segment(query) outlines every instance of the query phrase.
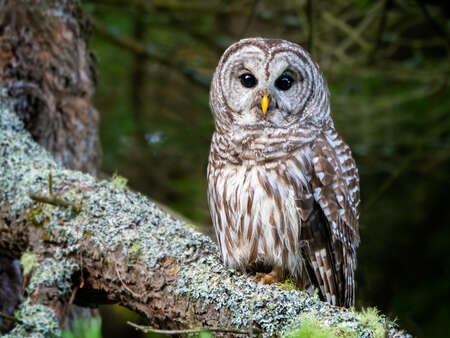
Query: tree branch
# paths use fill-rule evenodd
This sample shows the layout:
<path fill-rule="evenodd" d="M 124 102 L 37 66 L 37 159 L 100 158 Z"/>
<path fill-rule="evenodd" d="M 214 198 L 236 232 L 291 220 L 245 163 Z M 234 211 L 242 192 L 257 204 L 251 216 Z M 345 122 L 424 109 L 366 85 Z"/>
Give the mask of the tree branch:
<path fill-rule="evenodd" d="M 76 212 L 80 212 L 82 207 L 78 203 L 68 202 L 62 199 L 55 196 L 47 196 L 35 194 L 30 194 L 30 198 L 34 200 L 35 201 L 50 204 L 56 206 L 68 207 L 72 207 Z"/>
<path fill-rule="evenodd" d="M 221 327 L 230 329 L 245 330 L 252 326 L 268 335 L 286 331 L 293 325 L 301 324 L 305 315 L 314 316 L 326 325 L 353 331 L 366 336 L 371 335 L 373 329 L 360 321 L 357 313 L 332 306 L 302 292 L 285 290 L 280 287 L 257 284 L 236 271 L 225 268 L 219 260 L 216 245 L 208 238 L 187 227 L 182 221 L 163 211 L 143 196 L 105 181 L 97 181 L 91 176 L 61 168 L 46 151 L 34 142 L 3 97 L 0 101 L 0 206 L 0 250 L 7 251 L 10 256 L 18 258 L 26 251 L 36 256 L 39 263 L 30 268 L 24 301 L 16 318 L 24 323 L 16 326 L 13 332 L 30 332 L 34 326 L 51 334 L 57 333 L 58 321 L 63 319 L 65 303 L 95 306 L 102 303 L 118 303 L 143 315 L 152 327 L 173 330 L 207 327 Z M 82 201 L 84 207 L 76 215 L 68 209 L 35 203 L 28 195 L 48 190 L 48 175 L 51 170 L 54 194 L 71 201 Z M 42 323 L 30 322 L 30 313 L 41 313 Z M 399 331 L 384 319 L 380 319 L 392 333 Z M 35 216 L 34 223 L 30 219 L 30 213 Z"/>
<path fill-rule="evenodd" d="M 313 42 L 314 34 L 313 36 L 314 31 L 314 27 L 313 2 L 312 0 L 307 0 L 307 6 L 306 10 L 308 23 L 308 33 L 307 44 L 307 48 L 311 55 L 313 55 Z"/>
<path fill-rule="evenodd" d="M 345 22 L 334 16 L 329 12 L 325 11 L 324 11 L 322 15 L 323 18 L 330 24 L 338 28 L 343 32 L 345 33 L 353 40 L 366 52 L 370 52 L 371 48 L 370 49 L 370 44 L 363 39 L 357 30 L 354 29 Z"/>
<path fill-rule="evenodd" d="M 214 332 L 228 333 L 241 334 L 245 335 L 252 336 L 252 329 L 246 330 L 232 329 L 216 327 L 208 327 L 196 329 L 176 330 L 161 330 L 157 329 L 147 326 L 138 325 L 132 322 L 127 321 L 127 324 L 145 333 L 156 333 L 166 335 L 194 334 L 198 334 L 205 331 Z"/>

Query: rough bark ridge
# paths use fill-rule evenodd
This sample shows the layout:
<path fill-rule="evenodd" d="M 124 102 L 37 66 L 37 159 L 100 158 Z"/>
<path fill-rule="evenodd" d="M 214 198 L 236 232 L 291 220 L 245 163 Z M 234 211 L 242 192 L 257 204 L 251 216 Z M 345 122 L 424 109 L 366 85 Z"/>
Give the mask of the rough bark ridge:
<path fill-rule="evenodd" d="M 374 328 L 361 321 L 359 314 L 345 309 L 334 307 L 298 291 L 286 291 L 279 287 L 257 284 L 237 272 L 224 268 L 217 256 L 217 248 L 210 239 L 198 233 L 160 209 L 142 195 L 130 191 L 116 182 L 96 181 L 92 176 L 64 169 L 53 160 L 50 154 L 34 142 L 3 96 L 0 103 L 0 253 L 30 262 L 24 266 L 26 282 L 25 299 L 16 315 L 20 323 L 9 335 L 21 337 L 39 333 L 45 336 L 60 333 L 58 324 L 64 317 L 70 302 L 82 305 L 95 305 L 106 302 L 119 303 L 144 315 L 152 326 L 167 328 L 180 328 L 204 326 L 215 326 L 247 328 L 251 326 L 262 329 L 267 335 L 283 332 L 293 325 L 300 323 L 307 316 L 315 317 L 325 325 L 366 337 L 373 336 Z M 32 193 L 48 194 L 48 179 L 50 171 L 53 178 L 53 193 L 63 199 L 83 206 L 81 211 L 35 202 L 28 196 Z M 379 322 L 391 332 L 403 336 L 381 317 Z"/>
<path fill-rule="evenodd" d="M 99 113 L 91 106 L 91 98 L 95 89 L 95 74 L 93 58 L 86 44 L 89 28 L 88 22 L 81 17 L 78 0 L 53 1 L 33 0 L 2 0 L 0 6 L 0 81 L 8 90 L 9 96 L 15 99 L 15 110 L 35 140 L 53 154 L 56 161 L 67 167 L 96 175 L 100 159 L 100 151 L 98 135 Z"/>

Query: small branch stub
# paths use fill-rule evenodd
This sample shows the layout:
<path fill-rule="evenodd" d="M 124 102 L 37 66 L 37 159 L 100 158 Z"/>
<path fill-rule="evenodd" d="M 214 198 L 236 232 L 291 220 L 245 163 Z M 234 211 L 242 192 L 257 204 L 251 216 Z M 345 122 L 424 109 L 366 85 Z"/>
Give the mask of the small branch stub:
<path fill-rule="evenodd" d="M 253 328 L 249 330 L 242 330 L 230 328 L 212 327 L 206 327 L 195 329 L 173 330 L 164 330 L 156 329 L 150 326 L 144 326 L 136 324 L 132 322 L 128 321 L 127 324 L 145 333 L 154 333 L 171 336 L 175 335 L 198 334 L 202 332 L 214 332 L 229 333 L 246 335 L 250 337 L 254 336 L 254 332 L 259 333 L 262 331 Z"/>
<path fill-rule="evenodd" d="M 53 205 L 55 206 L 68 207 L 72 207 L 75 211 L 77 213 L 81 212 L 82 206 L 76 203 L 66 201 L 62 199 L 55 196 L 46 196 L 35 194 L 30 194 L 29 197 L 35 201 Z"/>

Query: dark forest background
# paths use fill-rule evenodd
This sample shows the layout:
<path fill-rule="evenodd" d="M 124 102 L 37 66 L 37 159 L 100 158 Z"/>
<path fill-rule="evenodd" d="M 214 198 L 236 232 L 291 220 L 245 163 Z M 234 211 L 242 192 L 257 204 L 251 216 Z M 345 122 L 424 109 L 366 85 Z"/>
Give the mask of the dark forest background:
<path fill-rule="evenodd" d="M 98 85 L 95 103 L 101 114 L 101 136 L 103 151 L 103 171 L 109 174 L 117 173 L 129 179 L 129 186 L 168 206 L 201 226 L 207 234 L 212 232 L 206 201 L 206 166 L 213 124 L 208 105 L 209 81 L 221 54 L 228 45 L 243 37 L 258 36 L 282 38 L 296 42 L 305 47 L 319 64 L 329 83 L 333 116 L 337 129 L 352 149 L 360 171 L 362 192 L 361 233 L 362 241 L 358 254 L 357 287 L 357 307 L 376 306 L 414 334 L 423 337 L 444 337 L 448 335 L 448 320 L 450 316 L 450 204 L 450 90 L 449 86 L 450 64 L 450 10 L 445 1 L 365 0 L 310 1 L 306 0 L 193 0 L 84 0 L 84 11 L 92 18 L 93 34 L 91 45 L 98 62 Z M 108 331 L 112 321 L 104 321 Z"/>

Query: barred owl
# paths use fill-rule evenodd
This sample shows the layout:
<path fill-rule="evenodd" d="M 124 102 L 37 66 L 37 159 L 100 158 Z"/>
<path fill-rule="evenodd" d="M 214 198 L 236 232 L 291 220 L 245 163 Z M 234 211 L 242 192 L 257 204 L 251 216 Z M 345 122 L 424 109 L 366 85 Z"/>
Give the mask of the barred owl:
<path fill-rule="evenodd" d="M 264 280 L 270 282 L 279 281 L 291 275 L 299 288 L 309 290 L 317 289 L 322 299 L 339 306 L 352 306 L 354 302 L 354 274 L 356 263 L 356 249 L 359 243 L 359 177 L 350 149 L 336 132 L 330 113 L 329 94 L 326 82 L 317 65 L 299 45 L 283 40 L 252 38 L 242 40 L 230 46 L 222 55 L 213 77 L 210 93 L 210 105 L 215 122 L 215 129 L 212 139 L 208 167 L 208 199 L 212 220 L 223 259 L 226 265 L 248 272 L 257 271 L 265 273 Z"/>

